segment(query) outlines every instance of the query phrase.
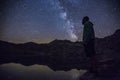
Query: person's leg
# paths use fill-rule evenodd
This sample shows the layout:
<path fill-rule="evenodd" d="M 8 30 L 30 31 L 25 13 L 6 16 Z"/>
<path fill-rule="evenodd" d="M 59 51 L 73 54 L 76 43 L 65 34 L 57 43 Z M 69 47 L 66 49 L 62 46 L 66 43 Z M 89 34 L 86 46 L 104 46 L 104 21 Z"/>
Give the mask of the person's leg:
<path fill-rule="evenodd" d="M 90 57 L 90 66 L 91 72 L 95 73 L 98 72 L 97 67 L 98 67 L 97 62 L 97 60 L 95 56 L 91 56 L 93 57 Z"/>
<path fill-rule="evenodd" d="M 88 53 L 89 51 L 90 57 L 90 71 L 93 73 L 97 73 L 98 72 L 97 68 L 98 70 L 98 63 L 95 50 L 94 42 L 95 41 L 91 40 L 88 46 L 89 46 Z"/>

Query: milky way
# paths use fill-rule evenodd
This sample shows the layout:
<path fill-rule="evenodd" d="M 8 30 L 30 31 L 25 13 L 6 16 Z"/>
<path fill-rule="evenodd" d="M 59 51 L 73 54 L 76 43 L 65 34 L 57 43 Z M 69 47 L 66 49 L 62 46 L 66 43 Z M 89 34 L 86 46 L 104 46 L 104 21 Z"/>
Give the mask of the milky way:
<path fill-rule="evenodd" d="M 33 41 L 31 42 L 44 43 L 49 42 L 55 39 L 60 39 L 64 40 L 65 39 L 73 41 L 80 40 L 78 41 L 82 40 L 82 34 L 83 26 L 81 23 L 82 18 L 87 15 L 94 24 L 95 31 L 96 35 L 96 37 L 104 37 L 113 34 L 115 30 L 120 28 L 120 8 L 119 4 L 120 4 L 119 0 L 33 0 L 1 0 L 0 5 L 0 40 L 1 40 L 18 43 L 28 42 Z"/>
<path fill-rule="evenodd" d="M 59 7 L 58 9 L 60 9 L 60 17 L 64 20 L 66 24 L 64 26 L 65 29 L 68 34 L 69 38 L 70 36 L 71 41 L 77 41 L 78 39 L 77 35 L 74 33 L 76 32 L 75 29 L 74 24 L 71 20 L 70 18 L 69 20 L 69 17 L 66 10 L 67 10 L 66 7 L 62 6 L 60 1 L 58 1 L 57 4 Z"/>

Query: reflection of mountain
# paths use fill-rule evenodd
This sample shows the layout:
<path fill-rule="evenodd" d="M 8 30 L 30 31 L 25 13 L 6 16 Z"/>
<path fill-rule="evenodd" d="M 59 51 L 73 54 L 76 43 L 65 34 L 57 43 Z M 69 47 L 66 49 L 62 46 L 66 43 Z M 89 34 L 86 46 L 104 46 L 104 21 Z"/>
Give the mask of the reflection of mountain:
<path fill-rule="evenodd" d="M 58 70 L 63 69 L 61 70 L 66 70 L 74 68 L 79 68 L 77 69 L 83 68 L 87 68 L 88 61 L 87 61 L 84 53 L 84 49 L 82 43 L 83 42 L 71 42 L 67 40 L 55 40 L 47 44 L 38 44 L 30 42 L 29 43 L 21 44 L 15 44 L 2 41 L 0 41 L 0 61 L 1 65 L 3 63 L 13 62 L 20 63 L 25 65 L 40 64 L 47 65 L 53 69 L 56 70 L 56 69 Z M 103 38 L 96 38 L 96 51 L 98 55 L 98 57 L 101 61 L 105 59 L 119 59 L 120 51 L 120 30 L 117 30 L 113 35 Z"/>
<path fill-rule="evenodd" d="M 74 69 L 67 71 L 54 71 L 47 66 L 41 65 L 37 65 L 37 64 L 29 66 L 25 66 L 20 64 L 13 63 L 10 63 L 6 64 L 0 65 L 0 80 L 78 80 L 79 76 L 80 76 L 86 72 L 85 70 L 78 70 Z M 10 77 L 7 77 L 8 76 Z"/>

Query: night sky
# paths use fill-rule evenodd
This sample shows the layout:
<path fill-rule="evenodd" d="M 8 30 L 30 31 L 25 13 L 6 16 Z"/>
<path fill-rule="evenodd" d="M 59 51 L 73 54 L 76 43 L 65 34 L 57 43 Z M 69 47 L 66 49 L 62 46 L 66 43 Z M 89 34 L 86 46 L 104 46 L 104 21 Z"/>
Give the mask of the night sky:
<path fill-rule="evenodd" d="M 89 16 L 91 21 L 94 23 L 95 33 L 96 33 L 96 37 L 104 37 L 112 34 L 116 31 L 115 30 L 120 28 L 120 8 L 119 4 L 120 4 L 119 0 L 0 0 L 0 40 L 2 40 L 17 43 L 31 42 L 44 43 L 49 42 L 55 39 L 65 40 L 63 39 L 65 39 L 73 41 L 81 40 L 82 38 L 82 34 L 83 26 L 81 23 L 82 18 L 85 16 Z"/>

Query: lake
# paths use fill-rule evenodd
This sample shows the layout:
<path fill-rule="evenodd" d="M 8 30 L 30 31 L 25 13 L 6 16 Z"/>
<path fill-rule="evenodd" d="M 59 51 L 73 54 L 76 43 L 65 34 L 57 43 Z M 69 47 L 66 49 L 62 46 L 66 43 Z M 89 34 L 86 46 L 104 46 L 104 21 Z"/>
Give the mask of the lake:
<path fill-rule="evenodd" d="M 86 71 L 87 70 L 82 70 L 72 69 L 68 71 L 54 71 L 47 66 L 43 65 L 39 65 L 37 64 L 29 66 L 25 66 L 21 64 L 13 63 L 6 63 L 8 64 L 4 64 L 0 65 L 0 75 L 1 73 L 0 78 L 0 80 L 2 79 L 5 80 L 79 80 L 79 77 L 83 75 Z"/>

